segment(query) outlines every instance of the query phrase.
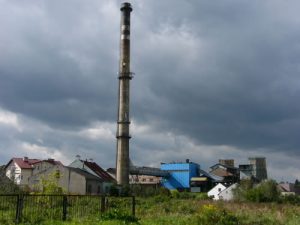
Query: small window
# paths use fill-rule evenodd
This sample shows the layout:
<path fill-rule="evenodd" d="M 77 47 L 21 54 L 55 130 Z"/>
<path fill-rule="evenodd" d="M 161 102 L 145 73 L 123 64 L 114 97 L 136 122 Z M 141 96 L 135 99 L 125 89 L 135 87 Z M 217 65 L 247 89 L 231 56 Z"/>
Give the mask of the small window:
<path fill-rule="evenodd" d="M 221 188 L 218 188 L 218 191 L 221 192 Z"/>

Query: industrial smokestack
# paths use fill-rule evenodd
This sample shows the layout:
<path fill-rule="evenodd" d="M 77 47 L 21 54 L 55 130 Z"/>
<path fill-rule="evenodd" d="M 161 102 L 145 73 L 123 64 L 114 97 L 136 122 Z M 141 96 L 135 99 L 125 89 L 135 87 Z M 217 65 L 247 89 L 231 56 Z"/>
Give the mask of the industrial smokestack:
<path fill-rule="evenodd" d="M 130 3 L 123 3 L 120 8 L 121 12 L 120 37 L 120 51 L 119 74 L 119 95 L 118 110 L 117 133 L 117 148 L 116 171 L 116 177 L 118 185 L 129 185 L 129 139 L 131 138 L 129 132 L 130 119 L 129 118 L 130 81 L 132 78 L 132 74 L 130 71 L 130 15 L 132 8 Z"/>

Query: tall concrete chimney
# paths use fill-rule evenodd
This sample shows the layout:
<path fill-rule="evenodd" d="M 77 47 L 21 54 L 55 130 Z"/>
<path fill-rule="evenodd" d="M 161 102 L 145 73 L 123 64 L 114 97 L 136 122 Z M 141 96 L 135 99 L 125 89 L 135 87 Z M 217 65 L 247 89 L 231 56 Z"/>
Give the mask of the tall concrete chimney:
<path fill-rule="evenodd" d="M 129 133 L 130 117 L 129 119 L 130 91 L 130 81 L 132 78 L 132 74 L 130 71 L 130 15 L 132 8 L 130 3 L 123 3 L 120 8 L 121 12 L 120 37 L 120 51 L 119 74 L 119 94 L 118 111 L 117 132 L 116 136 L 117 138 L 117 149 L 116 170 L 116 174 L 117 184 L 122 185 L 129 185 L 129 139 L 131 138 Z"/>

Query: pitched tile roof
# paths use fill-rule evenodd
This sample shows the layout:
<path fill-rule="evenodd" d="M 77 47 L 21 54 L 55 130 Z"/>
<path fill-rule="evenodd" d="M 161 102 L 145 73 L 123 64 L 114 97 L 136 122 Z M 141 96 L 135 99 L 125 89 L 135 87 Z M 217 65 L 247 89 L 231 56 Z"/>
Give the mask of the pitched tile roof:
<path fill-rule="evenodd" d="M 85 165 L 95 172 L 99 177 L 101 177 L 102 180 L 107 182 L 111 182 L 115 181 L 113 177 L 111 176 L 103 169 L 96 163 L 95 162 L 83 161 L 84 165 Z"/>
<path fill-rule="evenodd" d="M 288 183 L 282 183 L 278 184 L 278 187 L 280 191 L 289 192 L 295 192 L 294 184 Z"/>
<path fill-rule="evenodd" d="M 29 159 L 29 158 L 25 160 L 23 159 L 25 158 L 12 158 L 8 163 L 6 166 L 7 167 L 12 161 L 16 163 L 21 169 L 32 169 L 32 166 L 33 164 L 38 162 L 42 160 L 36 159 Z"/>
<path fill-rule="evenodd" d="M 233 176 L 233 174 L 223 169 L 219 168 L 216 169 L 211 171 L 210 173 L 211 173 L 220 177 Z"/>
<path fill-rule="evenodd" d="M 63 164 L 59 161 L 57 161 L 53 159 L 48 159 L 46 160 L 40 160 L 36 162 L 32 163 L 32 165 L 36 164 L 40 162 L 47 162 L 53 165 L 62 165 L 63 167 Z"/>

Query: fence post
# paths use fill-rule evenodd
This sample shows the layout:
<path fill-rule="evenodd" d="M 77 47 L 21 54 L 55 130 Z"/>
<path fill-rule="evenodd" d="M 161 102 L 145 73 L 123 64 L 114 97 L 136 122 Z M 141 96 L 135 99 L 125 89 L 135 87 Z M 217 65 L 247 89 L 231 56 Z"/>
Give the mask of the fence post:
<path fill-rule="evenodd" d="M 23 195 L 19 195 L 21 194 L 17 195 L 17 199 L 16 214 L 16 223 L 17 223 L 21 222 L 21 218 L 23 205 Z"/>
<path fill-rule="evenodd" d="M 101 196 L 101 213 L 105 212 L 105 196 Z"/>
<path fill-rule="evenodd" d="M 136 204 L 135 200 L 135 196 L 132 196 L 132 216 L 135 216 L 135 202 Z"/>
<path fill-rule="evenodd" d="M 67 216 L 67 197 L 65 194 L 63 197 L 63 218 L 62 218 L 64 222 L 66 220 Z"/>

